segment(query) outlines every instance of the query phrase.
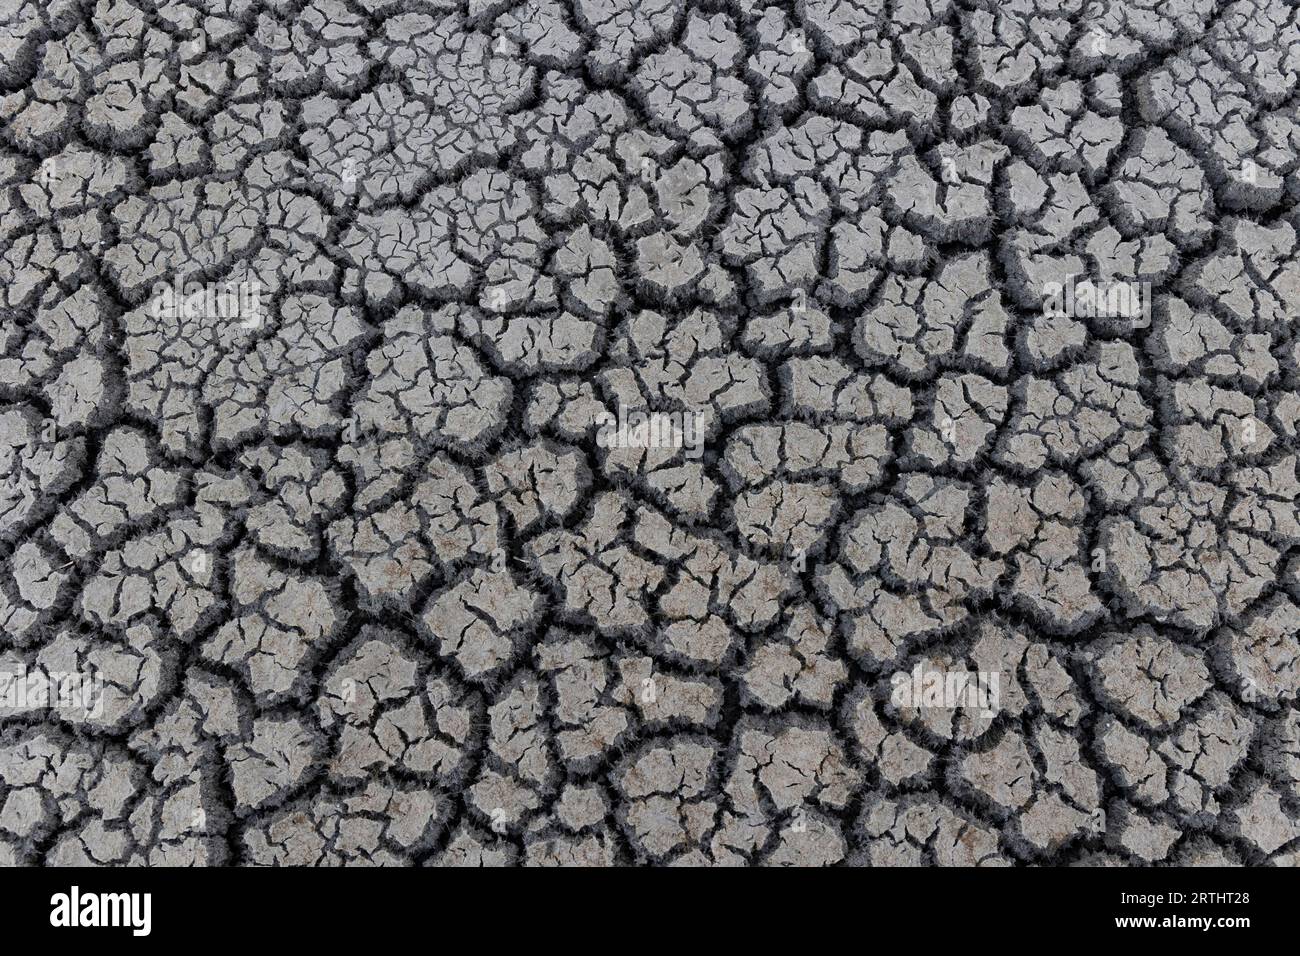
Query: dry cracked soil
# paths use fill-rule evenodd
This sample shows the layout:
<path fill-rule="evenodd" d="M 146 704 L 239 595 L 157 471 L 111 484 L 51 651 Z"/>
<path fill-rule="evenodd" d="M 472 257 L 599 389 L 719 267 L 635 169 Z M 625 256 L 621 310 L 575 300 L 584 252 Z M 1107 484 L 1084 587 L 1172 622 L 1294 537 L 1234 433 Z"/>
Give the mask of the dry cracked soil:
<path fill-rule="evenodd" d="M 1300 335 L 1300 12 L 1281 0 L 0 0 L 0 862 L 7 864 L 798 864 L 802 865 L 1293 864 L 1300 862 Z"/>

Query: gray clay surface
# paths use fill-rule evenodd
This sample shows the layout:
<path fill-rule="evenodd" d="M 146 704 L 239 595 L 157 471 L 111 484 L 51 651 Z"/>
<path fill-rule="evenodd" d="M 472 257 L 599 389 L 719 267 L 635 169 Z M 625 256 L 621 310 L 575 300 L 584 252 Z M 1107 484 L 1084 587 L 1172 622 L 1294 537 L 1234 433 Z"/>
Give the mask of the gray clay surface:
<path fill-rule="evenodd" d="M 1300 863 L 1300 162 L 1300 12 L 1284 0 L 526 0 L 9 0 L 0 4 L 0 674 L 96 676 L 95 708 L 20 702 L 0 709 L 0 864 L 846 864 L 855 865 Z M 1117 314 L 1045 305 L 1046 290 L 1073 277 L 1140 287 L 1145 309 Z M 996 695 L 978 703 L 897 696 L 933 672 L 995 675 Z M 603 415 L 681 424 L 667 445 L 602 437 Z M 242 312 L 190 299 L 185 283 L 254 293 Z M 183 308 L 158 307 L 180 282 Z"/>

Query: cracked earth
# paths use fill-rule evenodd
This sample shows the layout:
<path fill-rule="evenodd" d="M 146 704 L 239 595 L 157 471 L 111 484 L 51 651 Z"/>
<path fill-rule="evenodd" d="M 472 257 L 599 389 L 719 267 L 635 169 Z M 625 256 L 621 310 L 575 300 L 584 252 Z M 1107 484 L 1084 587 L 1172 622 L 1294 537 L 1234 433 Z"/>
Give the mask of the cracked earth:
<path fill-rule="evenodd" d="M 0 0 L 0 674 L 0 862 L 7 864 L 1294 864 L 1300 861 L 1300 342 L 1294 310 L 1300 307 L 1300 15 L 1284 0 L 525 0 L 210 0 Z M 1045 291 L 1074 277 L 1141 287 L 1145 308 L 1111 312 L 1045 305 Z M 992 675 L 996 692 L 982 702 L 912 692 L 932 674 Z M 94 708 L 15 693 L 66 674 L 95 676 Z M 688 423 L 667 443 L 611 439 L 602 423 L 629 416 Z M 254 290 L 243 311 L 216 306 L 195 288 Z"/>

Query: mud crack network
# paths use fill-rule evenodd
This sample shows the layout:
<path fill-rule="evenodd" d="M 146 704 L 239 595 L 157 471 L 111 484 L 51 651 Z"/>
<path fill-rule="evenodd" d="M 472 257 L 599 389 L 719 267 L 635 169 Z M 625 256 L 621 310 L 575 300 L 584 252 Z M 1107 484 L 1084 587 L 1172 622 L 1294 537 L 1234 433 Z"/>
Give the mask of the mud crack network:
<path fill-rule="evenodd" d="M 729 864 L 1296 863 L 1300 857 L 1299 172 L 1300 13 L 1285 0 L 494 0 L 10 0 L 0 6 L 0 856 L 4 864 Z"/>

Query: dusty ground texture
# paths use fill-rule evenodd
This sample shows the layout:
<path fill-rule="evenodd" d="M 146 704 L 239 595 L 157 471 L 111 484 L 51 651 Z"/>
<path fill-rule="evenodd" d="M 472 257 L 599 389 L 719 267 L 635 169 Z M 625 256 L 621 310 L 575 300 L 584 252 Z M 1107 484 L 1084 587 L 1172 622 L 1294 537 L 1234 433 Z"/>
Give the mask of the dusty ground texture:
<path fill-rule="evenodd" d="M 1300 372 L 1298 236 L 1300 21 L 1285 0 L 799 0 L 435 0 L 160 3 L 153 0 L 2 0 L 0 41 L 0 670 L 25 687 L 43 675 L 94 674 L 103 689 L 93 708 L 14 698 L 0 713 L 0 861 L 13 864 L 660 864 L 1296 863 L 1300 856 Z M 1150 316 L 1045 308 L 1044 289 L 1073 275 L 1142 285 Z M 698 444 L 647 448 L 601 439 L 602 414 L 641 411 L 699 424 Z M 914 673 L 997 675 L 987 707 L 897 696 Z M 252 310 L 158 306 L 176 281 L 255 290 Z"/>

